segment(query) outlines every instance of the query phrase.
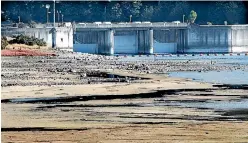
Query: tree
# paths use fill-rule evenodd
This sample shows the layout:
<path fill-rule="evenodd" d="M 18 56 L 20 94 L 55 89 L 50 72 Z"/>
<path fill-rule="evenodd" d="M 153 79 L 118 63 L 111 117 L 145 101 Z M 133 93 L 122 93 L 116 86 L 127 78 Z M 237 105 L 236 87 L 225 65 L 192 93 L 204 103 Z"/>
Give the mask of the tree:
<path fill-rule="evenodd" d="M 184 17 L 182 16 L 189 12 L 189 3 L 186 1 L 178 2 L 178 1 L 176 2 L 170 2 L 167 4 L 167 2 L 165 3 L 168 5 L 167 8 L 169 11 L 169 15 L 168 19 L 169 21 L 180 20 Z"/>
<path fill-rule="evenodd" d="M 194 23 L 197 17 L 197 13 L 193 10 L 191 10 L 189 17 L 189 19 L 190 23 Z"/>
<path fill-rule="evenodd" d="M 141 14 L 143 20 L 149 20 L 150 21 L 153 15 L 154 10 L 153 6 L 148 6 L 147 4 L 144 9 L 143 7 L 143 12 Z"/>
<path fill-rule="evenodd" d="M 215 4 L 209 12 L 208 16 L 209 15 L 215 22 L 215 23 L 224 24 L 224 21 L 226 21 L 231 24 L 240 23 L 246 23 L 246 9 L 244 3 L 240 2 L 235 2 L 229 1 L 231 2 L 226 2 L 220 1 L 222 2 L 216 2 Z"/>
<path fill-rule="evenodd" d="M 111 11 L 111 19 L 114 21 L 121 21 L 122 12 L 121 5 L 118 3 L 116 3 L 112 6 Z"/>
<path fill-rule="evenodd" d="M 141 10 L 142 2 L 140 1 L 134 1 L 132 4 L 131 12 L 132 16 L 136 17 L 137 19 L 140 15 L 141 11 L 139 10 Z"/>
<path fill-rule="evenodd" d="M 197 24 L 206 24 L 209 20 L 215 24 L 223 24 L 225 20 L 230 24 L 240 23 L 241 24 L 247 23 L 247 9 L 244 2 L 239 1 L 221 2 L 200 2 L 178 1 L 146 1 L 142 0 L 124 1 L 86 1 L 61 1 L 58 3 L 56 3 L 56 10 L 60 10 L 64 17 L 64 21 L 88 22 L 101 21 L 105 21 L 105 17 L 107 21 L 129 21 L 130 14 L 132 16 L 132 20 L 144 21 L 148 20 L 153 22 L 158 21 L 156 22 L 169 21 L 167 22 L 179 20 L 182 21 L 183 15 L 187 15 L 184 19 L 189 19 L 189 14 L 192 9 L 197 12 Z M 3 1 L 1 8 L 2 21 L 9 19 L 14 22 L 18 22 L 18 16 L 20 16 L 21 22 L 27 23 L 32 20 L 36 21 L 38 23 L 46 23 L 47 14 L 47 10 L 44 5 L 48 4 L 51 6 L 49 10 L 51 13 L 49 15 L 49 21 L 52 22 L 53 16 L 53 5 L 53 1 L 37 1 L 31 0 L 29 1 Z M 192 23 L 196 19 L 192 17 Z"/>

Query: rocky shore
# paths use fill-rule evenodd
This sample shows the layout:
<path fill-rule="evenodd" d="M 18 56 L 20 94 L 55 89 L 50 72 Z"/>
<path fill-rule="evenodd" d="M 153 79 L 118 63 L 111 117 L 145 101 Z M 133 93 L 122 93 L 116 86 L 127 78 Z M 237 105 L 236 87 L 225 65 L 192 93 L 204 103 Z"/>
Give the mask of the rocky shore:
<path fill-rule="evenodd" d="M 2 81 L 2 86 L 9 86 L 18 85 L 22 86 L 39 85 L 65 85 L 88 84 L 98 83 L 105 82 L 128 82 L 130 81 L 129 77 L 122 77 L 117 79 L 110 75 L 105 75 L 107 74 L 100 71 L 106 72 L 108 70 L 124 70 L 132 72 L 132 71 L 149 74 L 165 74 L 169 72 L 178 71 L 199 71 L 197 72 L 215 71 L 230 70 L 228 71 L 237 70 L 248 70 L 248 65 L 234 64 L 225 64 L 221 63 L 217 60 L 191 60 L 193 59 L 185 60 L 165 60 L 125 61 L 124 57 L 113 57 L 109 56 L 97 55 L 74 53 L 66 51 L 56 51 L 57 56 L 33 57 L 23 57 L 19 56 L 15 57 L 2 57 L 2 71 L 1 75 Z"/>

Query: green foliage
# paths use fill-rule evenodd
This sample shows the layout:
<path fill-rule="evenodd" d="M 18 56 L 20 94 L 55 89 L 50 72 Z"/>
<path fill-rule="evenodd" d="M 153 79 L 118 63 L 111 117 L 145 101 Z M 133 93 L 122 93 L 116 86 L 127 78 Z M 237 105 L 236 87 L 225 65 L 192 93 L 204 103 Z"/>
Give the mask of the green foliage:
<path fill-rule="evenodd" d="M 1 36 L 1 49 L 5 49 L 8 44 L 7 38 L 3 36 L 2 38 Z"/>
<path fill-rule="evenodd" d="M 244 5 L 241 1 L 233 2 L 235 1 L 231 1 L 227 2 L 216 2 L 215 6 L 211 9 L 212 12 L 208 15 L 211 15 L 212 19 L 213 19 L 217 22 L 223 24 L 224 21 L 226 21 L 231 24 L 243 23 L 246 17 L 246 10 L 247 10 Z M 222 15 L 222 17 L 219 16 Z"/>
<path fill-rule="evenodd" d="M 189 12 L 190 8 L 189 9 L 190 5 L 187 3 L 189 2 L 183 1 L 181 2 L 179 2 L 171 3 L 169 8 L 168 6 L 169 11 L 169 15 L 172 17 L 177 17 L 176 21 L 177 20 L 181 20 L 183 15 Z"/>
<path fill-rule="evenodd" d="M 226 21 L 230 24 L 240 23 L 241 24 L 247 23 L 247 9 L 244 2 L 240 1 L 232 1 L 228 2 L 224 1 L 217 2 L 213 1 L 209 2 L 209 1 L 194 2 L 188 1 L 144 1 L 138 0 L 134 1 L 61 1 L 56 4 L 56 10 L 60 10 L 64 17 L 64 21 L 71 22 L 71 21 L 82 22 L 88 22 L 103 21 L 120 22 L 129 22 L 129 16 L 132 15 L 132 21 L 141 21 L 162 22 L 164 21 L 169 22 L 178 20 L 182 21 L 183 15 L 187 15 L 185 17 L 185 21 L 187 20 L 194 22 L 196 17 L 191 17 L 191 20 L 190 19 L 189 14 L 191 9 L 197 11 L 197 24 L 205 24 L 210 21 L 216 24 L 225 24 L 222 22 Z M 8 17 L 15 22 L 18 22 L 18 16 L 20 16 L 21 22 L 27 23 L 32 20 L 33 20 L 39 23 L 46 23 L 47 14 L 47 10 L 45 7 L 46 3 L 50 5 L 49 13 L 50 12 L 53 12 L 53 1 L 2 1 L 2 20 L 8 20 Z M 49 21 L 52 22 L 53 20 L 53 14 L 51 13 L 49 15 Z"/>
<path fill-rule="evenodd" d="M 122 11 L 120 3 L 118 3 L 114 4 L 111 8 L 111 14 L 110 18 L 114 20 L 115 21 L 119 21 L 120 20 L 122 15 Z"/>
<path fill-rule="evenodd" d="M 141 1 L 135 1 L 132 3 L 131 14 L 131 15 L 137 18 L 140 16 L 141 10 L 140 12 L 142 5 Z"/>
<path fill-rule="evenodd" d="M 150 21 L 153 15 L 154 10 L 153 6 L 145 6 L 145 8 L 144 8 L 142 13 L 141 16 L 142 16 L 144 20 L 149 20 Z"/>
<path fill-rule="evenodd" d="M 192 9 L 189 15 L 189 21 L 192 23 L 194 23 L 197 17 L 197 13 L 193 10 Z"/>
<path fill-rule="evenodd" d="M 42 46 L 46 46 L 46 42 L 42 39 L 39 39 L 34 37 L 30 37 L 23 35 L 17 35 L 19 36 L 15 36 L 13 40 L 10 41 L 11 44 L 15 44 L 13 43 L 20 44 L 24 44 L 32 46 L 35 45 Z"/>

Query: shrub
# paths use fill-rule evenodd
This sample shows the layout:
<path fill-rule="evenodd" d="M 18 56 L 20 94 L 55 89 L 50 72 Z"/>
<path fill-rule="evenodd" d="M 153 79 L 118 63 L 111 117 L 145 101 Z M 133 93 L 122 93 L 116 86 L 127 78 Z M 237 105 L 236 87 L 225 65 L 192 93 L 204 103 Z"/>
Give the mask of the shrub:
<path fill-rule="evenodd" d="M 197 13 L 193 10 L 192 10 L 189 15 L 189 19 L 191 23 L 194 23 L 197 17 Z"/>
<path fill-rule="evenodd" d="M 30 37 L 23 35 L 17 35 L 19 36 L 14 36 L 14 39 L 9 42 L 12 44 L 16 43 L 19 44 L 24 44 L 32 46 L 35 45 L 42 46 L 46 46 L 46 42 L 42 39 L 39 39 L 34 37 Z"/>
<path fill-rule="evenodd" d="M 1 49 L 5 49 L 8 44 L 7 38 L 3 36 L 2 38 L 1 36 Z"/>

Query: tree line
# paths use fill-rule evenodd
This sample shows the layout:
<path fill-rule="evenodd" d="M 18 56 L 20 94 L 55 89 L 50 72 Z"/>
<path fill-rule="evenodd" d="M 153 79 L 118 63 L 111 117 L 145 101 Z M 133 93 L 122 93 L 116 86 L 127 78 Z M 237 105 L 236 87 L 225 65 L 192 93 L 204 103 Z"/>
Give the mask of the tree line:
<path fill-rule="evenodd" d="M 198 17 L 193 21 L 198 24 L 205 24 L 209 23 L 216 24 L 224 24 L 224 21 L 226 21 L 230 24 L 242 24 L 247 23 L 247 9 L 244 2 L 240 1 L 235 2 L 231 1 L 210 2 L 206 2 L 168 1 L 60 1 L 56 3 L 56 21 L 58 21 L 58 17 L 60 17 L 60 22 L 63 14 L 63 20 L 70 22 L 74 21 L 77 22 L 112 21 L 113 22 L 129 22 L 131 17 L 131 21 L 143 21 L 160 22 L 183 21 L 183 19 L 192 21 L 191 13 L 192 9 Z M 20 16 L 20 21 L 27 22 L 34 21 L 38 23 L 45 23 L 47 20 L 47 12 L 46 5 L 49 4 L 50 5 L 49 12 L 49 21 L 52 21 L 53 17 L 53 1 L 20 1 L 22 2 L 14 1 L 2 1 L 2 9 L 1 13 L 2 17 L 1 21 L 10 20 L 17 22 L 19 20 L 18 16 Z"/>

